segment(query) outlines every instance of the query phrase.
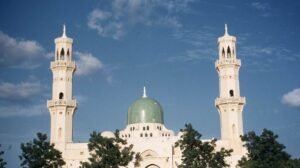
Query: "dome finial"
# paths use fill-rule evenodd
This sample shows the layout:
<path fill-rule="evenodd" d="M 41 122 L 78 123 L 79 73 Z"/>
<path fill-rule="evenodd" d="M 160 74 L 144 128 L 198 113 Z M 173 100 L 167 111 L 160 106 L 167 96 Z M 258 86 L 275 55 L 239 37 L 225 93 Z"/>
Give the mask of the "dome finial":
<path fill-rule="evenodd" d="M 225 26 L 225 35 L 228 35 L 228 28 L 226 23 Z"/>
<path fill-rule="evenodd" d="M 63 28 L 63 35 L 61 36 L 66 37 L 66 25 L 64 23 Z"/>
<path fill-rule="evenodd" d="M 146 88 L 144 85 L 143 90 L 143 98 L 146 98 L 147 97 Z"/>

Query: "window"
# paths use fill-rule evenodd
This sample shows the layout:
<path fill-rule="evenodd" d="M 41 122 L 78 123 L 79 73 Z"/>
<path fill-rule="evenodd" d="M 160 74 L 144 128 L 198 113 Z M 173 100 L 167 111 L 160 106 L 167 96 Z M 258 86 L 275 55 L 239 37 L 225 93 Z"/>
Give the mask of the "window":
<path fill-rule="evenodd" d="M 234 97 L 234 91 L 232 90 L 229 91 L 230 97 Z"/>
<path fill-rule="evenodd" d="M 59 100 L 64 99 L 64 95 L 61 91 L 59 94 L 59 99 L 61 99 Z"/>
<path fill-rule="evenodd" d="M 60 59 L 63 60 L 64 60 L 65 53 L 63 47 L 60 54 Z"/>
<path fill-rule="evenodd" d="M 147 130 L 149 130 L 149 126 L 147 126 Z"/>
<path fill-rule="evenodd" d="M 228 45 L 227 52 L 227 58 L 231 58 L 231 52 L 229 47 Z"/>
<path fill-rule="evenodd" d="M 67 59 L 70 60 L 70 53 L 68 48 L 67 55 Z"/>

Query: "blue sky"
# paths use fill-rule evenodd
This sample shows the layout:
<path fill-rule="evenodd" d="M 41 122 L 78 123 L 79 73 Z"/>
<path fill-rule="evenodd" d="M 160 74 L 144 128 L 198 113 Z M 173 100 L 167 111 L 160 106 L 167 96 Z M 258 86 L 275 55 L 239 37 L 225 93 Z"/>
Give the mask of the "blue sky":
<path fill-rule="evenodd" d="M 241 95 L 245 96 L 247 100 L 243 115 L 245 133 L 252 130 L 259 132 L 265 127 L 279 134 L 279 140 L 287 146 L 287 151 L 294 157 L 300 157 L 300 79 L 299 75 L 300 69 L 300 19 L 299 2 L 295 0 L 227 0 L 223 1 L 213 0 L 108 0 L 74 1 L 68 0 L 37 1 L 29 0 L 25 1 L 3 0 L 0 5 L 0 144 L 10 167 L 19 167 L 19 162 L 17 157 L 20 153 L 19 147 L 21 142 L 26 142 L 34 138 L 37 132 L 49 133 L 50 120 L 46 102 L 51 96 L 52 73 L 49 68 L 50 62 L 53 58 L 54 38 L 61 36 L 63 23 L 67 25 L 67 35 L 74 39 L 74 59 L 78 66 L 73 83 L 73 93 L 80 105 L 74 116 L 74 141 L 86 142 L 93 130 L 99 131 L 121 129 L 125 128 L 127 109 L 133 101 L 142 96 L 142 88 L 146 84 L 149 96 L 157 99 L 163 106 L 165 113 L 165 125 L 176 132 L 187 123 L 191 123 L 205 138 L 220 137 L 218 112 L 214 106 L 214 100 L 218 95 L 218 76 L 213 64 L 217 57 L 217 37 L 224 35 L 224 23 L 228 24 L 230 34 L 237 37 L 237 55 L 242 61 L 240 72 Z"/>

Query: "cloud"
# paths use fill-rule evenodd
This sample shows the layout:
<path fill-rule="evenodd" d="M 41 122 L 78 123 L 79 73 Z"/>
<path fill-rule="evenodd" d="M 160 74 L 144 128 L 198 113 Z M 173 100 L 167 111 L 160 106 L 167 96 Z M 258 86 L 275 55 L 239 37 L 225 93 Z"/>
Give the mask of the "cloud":
<path fill-rule="evenodd" d="M 22 82 L 18 84 L 4 82 L 0 84 L 0 98 L 27 98 L 31 96 L 39 93 L 42 89 L 42 85 L 38 82 Z"/>
<path fill-rule="evenodd" d="M 88 22 L 87 24 L 89 28 L 97 31 L 100 36 L 105 37 L 111 37 L 114 39 L 119 39 L 125 35 L 130 28 L 136 25 L 153 26 L 162 26 L 167 27 L 173 29 L 177 29 L 182 27 L 182 23 L 178 20 L 178 14 L 185 13 L 189 11 L 189 4 L 195 0 L 166 0 L 162 1 L 158 0 L 147 0 L 149 1 L 141 0 L 111 0 L 107 8 L 97 8 L 92 11 L 88 16 Z"/>
<path fill-rule="evenodd" d="M 45 102 L 40 104 L 30 105 L 24 105 L 16 104 L 12 106 L 0 106 L 0 117 L 9 117 L 20 116 L 24 116 L 28 117 L 42 115 L 42 114 L 46 114 L 48 110 L 47 110 Z"/>
<path fill-rule="evenodd" d="M 246 42 L 244 42 L 240 45 L 239 49 L 238 56 L 242 58 L 243 59 L 246 66 L 249 66 L 253 67 L 252 70 L 259 71 L 273 71 L 274 69 L 275 68 L 271 65 L 275 62 L 287 62 L 296 61 L 300 59 L 299 55 L 298 55 L 294 53 L 297 53 L 284 47 L 279 46 L 273 47 L 275 46 L 261 46 L 263 45 L 258 43 L 254 44 L 250 44 Z"/>
<path fill-rule="evenodd" d="M 104 11 L 103 11 L 99 9 L 95 9 L 95 10 L 91 12 L 88 18 L 88 27 L 92 29 L 95 29 L 98 33 L 100 35 L 104 37 L 111 35 L 114 39 L 118 39 L 125 34 L 123 27 L 123 23 L 119 22 L 121 21 L 114 20 L 116 21 L 111 21 L 113 16 L 112 15 L 111 13 Z"/>
<path fill-rule="evenodd" d="M 213 33 L 213 28 L 205 26 L 197 30 L 178 30 L 173 33 L 173 38 L 176 38 L 175 39 L 191 45 L 185 52 L 184 54 L 177 56 L 169 57 L 168 60 L 170 62 L 176 61 L 189 62 L 189 61 L 206 60 L 211 61 L 216 59 L 217 57 L 217 53 L 215 44 L 217 36 Z"/>
<path fill-rule="evenodd" d="M 259 2 L 255 2 L 251 3 L 251 6 L 256 9 L 259 10 L 263 10 L 263 11 L 267 9 L 268 7 L 269 6 L 265 3 Z"/>
<path fill-rule="evenodd" d="M 261 2 L 252 2 L 250 5 L 251 7 L 261 12 L 263 17 L 267 17 L 271 16 L 269 4 Z"/>
<path fill-rule="evenodd" d="M 0 62 L 0 66 L 3 67 L 24 68 L 32 68 L 32 66 L 37 67 L 38 67 L 34 61 L 42 57 L 43 57 L 45 51 L 43 47 L 37 42 L 32 40 L 17 39 L 9 36 L 1 31 L 0 32 L 0 56 L 1 54 Z"/>
<path fill-rule="evenodd" d="M 0 85 L 0 117 L 24 116 L 34 116 L 43 114 L 46 110 L 46 107 L 45 102 L 41 103 L 39 103 L 39 102 L 41 98 L 39 95 L 45 90 L 45 87 L 39 82 L 26 82 L 14 83 L 2 82 Z"/>
<path fill-rule="evenodd" d="M 297 88 L 283 95 L 282 99 L 282 103 L 286 104 L 293 107 L 300 107 L 300 88 Z"/>
<path fill-rule="evenodd" d="M 98 71 L 104 68 L 104 64 L 96 57 L 89 53 L 82 53 L 77 51 L 73 53 L 77 56 L 76 63 L 77 67 L 76 74 L 77 75 L 81 76 L 88 75 L 96 71 Z"/>

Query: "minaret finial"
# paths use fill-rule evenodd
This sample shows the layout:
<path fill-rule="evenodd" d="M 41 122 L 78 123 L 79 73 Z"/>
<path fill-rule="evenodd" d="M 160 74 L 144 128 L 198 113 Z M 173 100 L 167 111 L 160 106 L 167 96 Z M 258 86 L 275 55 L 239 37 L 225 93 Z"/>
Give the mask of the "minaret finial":
<path fill-rule="evenodd" d="M 146 98 L 147 97 L 146 88 L 144 85 L 143 90 L 143 98 Z"/>
<path fill-rule="evenodd" d="M 225 35 L 228 35 L 228 28 L 226 23 L 225 26 Z"/>
<path fill-rule="evenodd" d="M 63 37 L 66 37 L 66 25 L 64 23 L 63 28 Z"/>

